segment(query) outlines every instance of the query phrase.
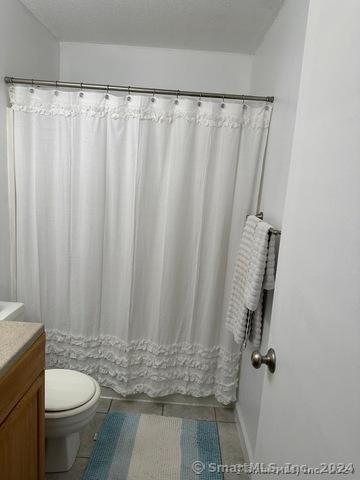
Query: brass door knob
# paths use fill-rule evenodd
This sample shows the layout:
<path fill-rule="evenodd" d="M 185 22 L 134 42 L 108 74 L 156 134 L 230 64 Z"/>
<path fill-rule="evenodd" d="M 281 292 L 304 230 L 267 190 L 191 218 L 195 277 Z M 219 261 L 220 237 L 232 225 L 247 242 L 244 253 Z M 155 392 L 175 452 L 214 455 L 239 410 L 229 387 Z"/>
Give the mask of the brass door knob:
<path fill-rule="evenodd" d="M 258 369 L 263 364 L 267 365 L 268 369 L 271 373 L 274 373 L 276 368 L 276 357 L 274 349 L 270 348 L 267 353 L 266 355 L 262 356 L 260 352 L 256 351 L 252 352 L 251 359 L 252 364 L 254 368 Z"/>

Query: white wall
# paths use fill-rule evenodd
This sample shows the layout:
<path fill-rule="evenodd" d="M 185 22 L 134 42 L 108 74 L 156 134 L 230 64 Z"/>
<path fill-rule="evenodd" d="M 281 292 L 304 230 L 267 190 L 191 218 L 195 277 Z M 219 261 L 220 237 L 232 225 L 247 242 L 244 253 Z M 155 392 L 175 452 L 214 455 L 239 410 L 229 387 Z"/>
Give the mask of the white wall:
<path fill-rule="evenodd" d="M 360 57 L 359 0 L 346 0 L 339 5 L 338 0 L 311 0 L 310 5 L 289 178 L 284 215 L 284 235 L 279 258 L 278 287 L 275 293 L 270 338 L 278 356 L 278 367 L 275 375 L 265 375 L 255 461 L 317 465 L 321 462 L 355 462 L 355 474 L 348 477 L 359 478 L 360 384 L 359 380 L 360 360 L 360 208 Z M 304 475 L 298 478 L 317 479 L 322 475 Z M 290 478 L 281 474 L 278 479 Z"/>
<path fill-rule="evenodd" d="M 27 11 L 23 5 L 16 0 L 2 0 L 1 4 L 0 27 L 0 161 L 0 300 L 9 298 L 10 279 L 9 266 L 9 243 L 7 175 L 6 140 L 6 118 L 7 88 L 3 82 L 3 77 L 7 75 L 34 78 L 44 77 L 53 78 L 58 78 L 59 56 L 59 50 L 58 43 L 42 25 Z"/>
<path fill-rule="evenodd" d="M 61 43 L 60 52 L 60 75 L 62 80 L 107 84 L 130 85 L 146 87 L 211 91 L 229 93 L 248 93 L 250 84 L 252 57 L 248 55 L 228 53 L 172 49 L 77 43 L 66 43 Z M 267 96 L 269 92 L 261 92 Z"/>
<path fill-rule="evenodd" d="M 276 97 L 270 129 L 266 156 L 260 209 L 264 212 L 265 218 L 277 228 L 281 228 L 290 160 L 302 63 L 307 18 L 308 0 L 286 0 L 275 21 L 265 37 L 254 58 L 251 86 L 251 93 L 256 94 L 268 92 Z M 249 455 L 251 456 L 255 448 L 262 392 L 264 369 L 256 370 L 251 365 L 250 356 L 253 349 L 250 344 L 243 356 L 241 371 L 237 409 L 240 417 Z M 272 301 L 272 293 L 266 299 L 265 307 L 263 339 L 261 349 L 264 354 L 267 350 L 267 343 Z"/>

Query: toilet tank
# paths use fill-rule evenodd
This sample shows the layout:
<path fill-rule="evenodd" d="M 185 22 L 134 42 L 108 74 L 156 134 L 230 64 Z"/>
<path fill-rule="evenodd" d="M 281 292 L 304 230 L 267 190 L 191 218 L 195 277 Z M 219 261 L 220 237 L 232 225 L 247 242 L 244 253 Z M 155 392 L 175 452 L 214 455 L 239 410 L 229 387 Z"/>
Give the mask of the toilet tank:
<path fill-rule="evenodd" d="M 24 304 L 19 302 L 12 302 L 0 301 L 0 321 L 6 320 L 9 321 L 25 321 L 25 313 Z"/>

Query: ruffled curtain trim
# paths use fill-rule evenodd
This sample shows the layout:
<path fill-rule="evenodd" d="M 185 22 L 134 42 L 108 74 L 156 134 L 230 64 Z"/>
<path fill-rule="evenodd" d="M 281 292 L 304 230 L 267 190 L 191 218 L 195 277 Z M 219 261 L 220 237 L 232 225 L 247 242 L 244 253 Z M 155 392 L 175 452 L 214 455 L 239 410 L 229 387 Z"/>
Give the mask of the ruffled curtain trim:
<path fill-rule="evenodd" d="M 113 336 L 100 336 L 91 338 L 71 335 L 50 329 L 47 333 L 47 367 L 68 368 L 79 370 L 92 376 L 98 380 L 101 385 L 111 387 L 117 392 L 125 396 L 140 393 L 144 393 L 152 397 L 159 397 L 176 393 L 198 397 L 213 395 L 221 403 L 228 404 L 236 400 L 240 354 L 228 352 L 218 346 L 207 348 L 200 345 L 187 343 L 166 345 L 159 345 L 149 340 L 142 340 L 126 343 Z"/>
<path fill-rule="evenodd" d="M 59 115 L 69 117 L 75 117 L 80 115 L 88 117 L 120 119 L 127 120 L 136 118 L 161 123 L 172 123 L 176 120 L 183 119 L 190 123 L 211 127 L 218 127 L 237 128 L 246 127 L 258 129 L 268 129 L 271 115 L 271 106 L 266 104 L 254 106 L 244 105 L 237 103 L 229 103 L 223 110 L 218 102 L 202 102 L 201 108 L 194 100 L 184 99 L 177 104 L 161 98 L 153 104 L 148 97 L 140 96 L 133 97 L 132 101 L 127 101 L 125 97 L 113 97 L 109 100 L 94 93 L 86 94 L 94 99 L 93 101 L 84 100 L 73 92 L 60 92 L 64 98 L 60 99 L 56 96 L 50 97 L 50 93 L 54 94 L 55 91 L 32 89 L 33 93 L 29 93 L 29 89 L 11 86 L 8 91 L 12 110 L 50 116 Z"/>

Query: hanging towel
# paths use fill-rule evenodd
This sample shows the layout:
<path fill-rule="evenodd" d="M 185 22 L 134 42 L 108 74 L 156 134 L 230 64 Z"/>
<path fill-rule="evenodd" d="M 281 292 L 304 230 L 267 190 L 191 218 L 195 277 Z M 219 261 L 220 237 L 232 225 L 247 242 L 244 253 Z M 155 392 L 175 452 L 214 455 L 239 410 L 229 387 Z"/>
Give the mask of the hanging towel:
<path fill-rule="evenodd" d="M 243 351 L 251 330 L 255 349 L 260 346 L 262 333 L 262 309 L 264 289 L 269 290 L 274 289 L 275 277 L 275 236 L 269 232 L 271 226 L 254 215 L 250 215 L 247 219 L 240 244 L 236 262 L 226 321 L 226 327 L 233 333 L 235 342 L 240 344 Z"/>

